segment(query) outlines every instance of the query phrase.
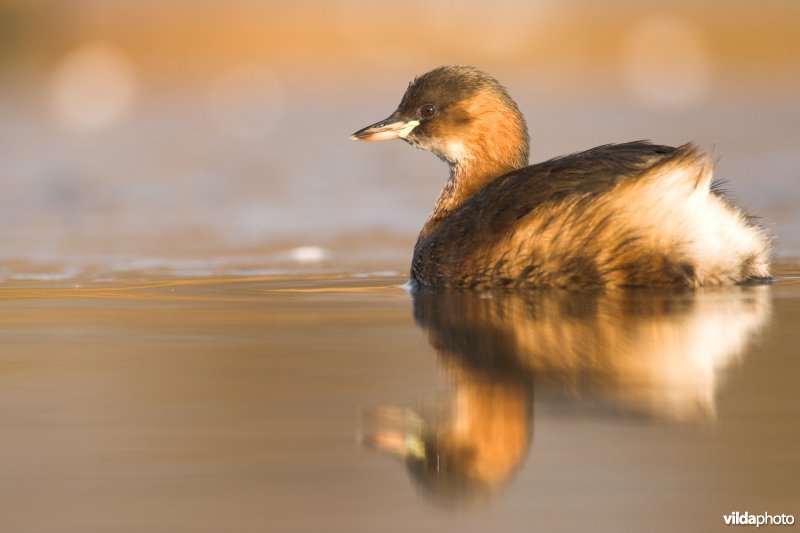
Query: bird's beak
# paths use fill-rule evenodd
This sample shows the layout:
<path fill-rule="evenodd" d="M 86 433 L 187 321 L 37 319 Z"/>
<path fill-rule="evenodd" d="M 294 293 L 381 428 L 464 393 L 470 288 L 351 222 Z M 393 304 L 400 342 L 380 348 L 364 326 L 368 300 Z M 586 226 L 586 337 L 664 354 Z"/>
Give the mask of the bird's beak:
<path fill-rule="evenodd" d="M 404 458 L 411 456 L 420 459 L 425 457 L 425 445 L 420 436 L 422 432 L 423 421 L 416 412 L 410 409 L 394 406 L 375 407 L 362 411 L 362 427 L 368 427 L 367 431 L 362 430 L 359 440 L 362 445 L 372 449 L 395 457 Z"/>
<path fill-rule="evenodd" d="M 378 141 L 396 139 L 405 139 L 414 128 L 419 125 L 419 121 L 415 120 L 405 121 L 393 115 L 388 118 L 360 130 L 351 135 L 351 139 L 365 141 Z"/>

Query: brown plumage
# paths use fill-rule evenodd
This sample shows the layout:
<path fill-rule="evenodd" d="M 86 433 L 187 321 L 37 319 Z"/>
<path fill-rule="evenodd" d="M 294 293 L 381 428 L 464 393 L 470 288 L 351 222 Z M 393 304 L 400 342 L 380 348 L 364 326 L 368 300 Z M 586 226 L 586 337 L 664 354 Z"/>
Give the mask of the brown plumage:
<path fill-rule="evenodd" d="M 353 134 L 359 140 L 401 139 L 436 154 L 450 165 L 450 177 L 416 243 L 410 277 L 421 286 L 477 288 L 494 286 L 525 287 L 555 286 L 571 288 L 641 286 L 694 287 L 704 285 L 725 285 L 769 278 L 768 255 L 770 244 L 767 234 L 712 186 L 713 166 L 707 155 L 691 143 L 675 148 L 642 141 L 607 145 L 528 166 L 529 140 L 525 120 L 506 90 L 492 77 L 472 67 L 440 67 L 413 80 L 396 111 L 389 118 Z"/>

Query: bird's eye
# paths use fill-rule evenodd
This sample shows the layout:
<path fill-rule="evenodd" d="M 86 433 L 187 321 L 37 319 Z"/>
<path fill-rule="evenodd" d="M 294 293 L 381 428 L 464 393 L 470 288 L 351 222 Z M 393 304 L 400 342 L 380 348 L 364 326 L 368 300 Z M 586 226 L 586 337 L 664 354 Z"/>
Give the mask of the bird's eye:
<path fill-rule="evenodd" d="M 419 110 L 419 116 L 422 118 L 429 118 L 436 114 L 437 110 L 436 106 L 433 104 L 424 104 Z"/>

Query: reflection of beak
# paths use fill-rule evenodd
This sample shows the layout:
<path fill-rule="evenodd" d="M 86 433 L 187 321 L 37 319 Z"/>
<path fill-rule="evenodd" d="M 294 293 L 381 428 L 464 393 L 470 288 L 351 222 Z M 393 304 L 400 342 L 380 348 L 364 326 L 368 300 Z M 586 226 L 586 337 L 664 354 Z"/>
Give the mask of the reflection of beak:
<path fill-rule="evenodd" d="M 391 406 L 372 408 L 364 413 L 364 418 L 371 418 L 374 429 L 361 436 L 360 441 L 366 447 L 397 457 L 403 458 L 411 456 L 421 459 L 425 454 L 424 444 L 419 436 L 422 423 L 420 418 L 413 410 Z"/>
<path fill-rule="evenodd" d="M 410 132 L 419 124 L 419 120 L 402 121 L 393 115 L 388 118 L 360 130 L 351 135 L 351 139 L 366 141 L 378 141 L 396 139 L 405 139 Z"/>

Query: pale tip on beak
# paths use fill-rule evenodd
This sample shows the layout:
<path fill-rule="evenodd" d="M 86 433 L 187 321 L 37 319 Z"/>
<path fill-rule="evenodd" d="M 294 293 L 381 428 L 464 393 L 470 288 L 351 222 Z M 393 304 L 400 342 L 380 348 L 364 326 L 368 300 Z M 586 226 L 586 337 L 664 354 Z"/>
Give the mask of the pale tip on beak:
<path fill-rule="evenodd" d="M 370 142 L 397 139 L 405 139 L 410 132 L 419 124 L 419 120 L 389 122 L 385 120 L 359 130 L 349 137 L 354 140 L 368 141 Z"/>

